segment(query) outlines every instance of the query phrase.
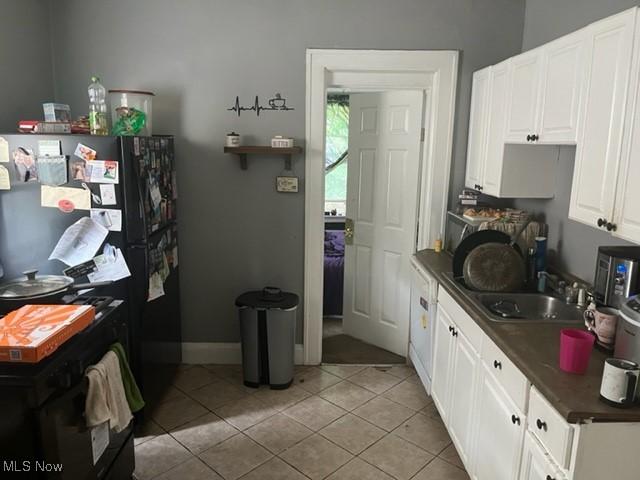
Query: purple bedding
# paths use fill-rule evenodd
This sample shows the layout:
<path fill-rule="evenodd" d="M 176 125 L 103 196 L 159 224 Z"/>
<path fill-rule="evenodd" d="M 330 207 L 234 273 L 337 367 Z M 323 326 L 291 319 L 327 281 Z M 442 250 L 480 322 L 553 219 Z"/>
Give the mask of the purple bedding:
<path fill-rule="evenodd" d="M 344 231 L 325 231 L 324 256 L 324 282 L 323 305 L 323 315 L 342 315 L 344 283 Z"/>

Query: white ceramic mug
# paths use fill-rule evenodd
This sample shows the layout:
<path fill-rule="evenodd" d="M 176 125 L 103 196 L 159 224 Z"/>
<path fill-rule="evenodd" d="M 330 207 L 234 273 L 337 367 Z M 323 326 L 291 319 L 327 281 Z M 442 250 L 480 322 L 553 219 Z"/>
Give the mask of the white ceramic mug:
<path fill-rule="evenodd" d="M 613 346 L 615 339 L 616 330 L 618 319 L 619 311 L 615 309 L 606 307 L 599 307 L 595 308 L 588 308 L 583 314 L 586 327 L 597 335 L 599 341 L 603 344 Z"/>
<path fill-rule="evenodd" d="M 614 358 L 609 358 L 605 361 L 600 393 L 600 395 L 605 402 L 613 406 L 622 407 L 629 407 L 634 404 L 637 396 L 639 387 L 640 367 L 637 363 L 626 360 Z"/>

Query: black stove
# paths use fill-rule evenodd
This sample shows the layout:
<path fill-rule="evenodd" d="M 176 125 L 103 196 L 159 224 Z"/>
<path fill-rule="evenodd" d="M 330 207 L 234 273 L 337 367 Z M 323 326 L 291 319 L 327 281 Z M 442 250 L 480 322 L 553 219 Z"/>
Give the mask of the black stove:
<path fill-rule="evenodd" d="M 96 319 L 86 328 L 72 337 L 49 356 L 34 364 L 0 362 L 0 478 L 5 478 L 5 473 L 21 473 L 20 478 L 91 479 L 111 479 L 130 478 L 134 466 L 132 425 L 117 435 L 108 431 L 108 444 L 104 450 L 96 445 L 96 433 L 84 425 L 84 400 L 88 385 L 84 373 L 87 367 L 98 362 L 113 343 L 120 342 L 130 353 L 125 309 L 120 301 L 110 297 L 78 296 L 68 303 L 93 305 L 96 309 Z M 62 465 L 63 471 L 58 473 L 33 472 L 36 461 Z M 18 470 L 24 461 L 30 462 L 31 471 Z M 5 468 L 15 468 L 8 472 Z"/>

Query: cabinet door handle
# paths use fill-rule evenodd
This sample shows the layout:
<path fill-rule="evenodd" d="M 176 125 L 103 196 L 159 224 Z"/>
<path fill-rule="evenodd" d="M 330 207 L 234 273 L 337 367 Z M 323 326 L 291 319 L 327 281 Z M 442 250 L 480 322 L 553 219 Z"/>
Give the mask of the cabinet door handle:
<path fill-rule="evenodd" d="M 599 218 L 597 221 L 597 223 L 598 227 L 602 227 L 606 225 L 607 223 L 606 219 L 602 218 Z"/>
<path fill-rule="evenodd" d="M 514 414 L 514 415 L 511 416 L 511 420 L 514 425 L 520 425 L 521 423 L 520 418 Z"/>
<path fill-rule="evenodd" d="M 609 221 L 606 225 L 607 232 L 608 231 L 616 231 L 617 229 L 617 225 L 610 222 Z"/>
<path fill-rule="evenodd" d="M 458 336 L 458 332 L 454 327 L 452 334 L 455 338 L 456 337 Z"/>
<path fill-rule="evenodd" d="M 539 430 L 547 431 L 547 423 L 539 419 L 536 420 L 536 425 Z"/>
<path fill-rule="evenodd" d="M 527 135 L 526 140 L 528 141 L 532 141 L 532 135 L 528 134 L 530 135 Z"/>
<path fill-rule="evenodd" d="M 453 333 L 454 329 L 454 328 L 453 326 L 449 326 L 448 329 L 450 333 Z"/>
<path fill-rule="evenodd" d="M 556 480 L 555 477 L 550 477 L 552 476 L 548 475 L 546 476 L 546 480 Z"/>
<path fill-rule="evenodd" d="M 540 137 L 536 134 L 534 134 L 531 136 L 532 140 L 533 141 L 537 141 L 539 138 Z"/>
<path fill-rule="evenodd" d="M 497 369 L 501 370 L 502 368 L 502 364 L 498 360 L 494 360 L 493 365 L 495 369 Z"/>

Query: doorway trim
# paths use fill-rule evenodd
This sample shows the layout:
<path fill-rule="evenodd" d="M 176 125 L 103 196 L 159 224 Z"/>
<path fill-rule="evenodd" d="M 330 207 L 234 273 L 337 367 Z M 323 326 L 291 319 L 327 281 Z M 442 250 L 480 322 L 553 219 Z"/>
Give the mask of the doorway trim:
<path fill-rule="evenodd" d="M 424 119 L 424 125 L 428 128 L 422 151 L 420 191 L 427 194 L 418 196 L 418 248 L 425 248 L 444 233 L 452 152 L 453 127 L 458 66 L 458 51 L 339 50 L 319 49 L 306 49 L 305 174 L 305 246 L 304 269 L 304 364 L 321 364 L 322 334 L 324 195 L 324 171 L 326 96 L 328 88 L 341 88 L 360 91 L 393 90 L 425 90 L 431 108 L 426 110 L 428 117 Z"/>

